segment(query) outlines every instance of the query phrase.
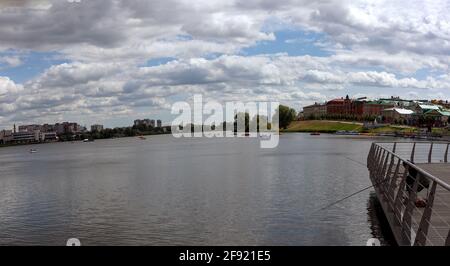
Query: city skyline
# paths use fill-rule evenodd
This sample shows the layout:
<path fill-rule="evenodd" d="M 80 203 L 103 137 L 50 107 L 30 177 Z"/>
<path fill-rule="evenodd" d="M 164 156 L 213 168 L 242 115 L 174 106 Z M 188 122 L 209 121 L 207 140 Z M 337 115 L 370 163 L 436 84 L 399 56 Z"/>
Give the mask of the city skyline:
<path fill-rule="evenodd" d="M 300 110 L 304 106 L 349 94 L 355 97 L 367 96 L 373 98 L 396 96 L 412 99 L 450 99 L 450 77 L 448 73 L 450 62 L 450 46 L 449 1 L 376 1 L 330 1 L 314 3 L 300 0 L 266 1 L 233 1 L 204 3 L 196 1 L 69 1 L 42 0 L 38 1 L 3 1 L 0 6 L 0 129 L 8 128 L 15 124 L 43 123 L 51 121 L 75 121 L 86 125 L 99 123 L 109 127 L 128 125 L 135 117 L 153 117 L 167 121 L 171 121 L 170 106 L 177 101 L 190 100 L 194 93 L 202 93 L 206 99 L 224 100 L 276 100 Z"/>
<path fill-rule="evenodd" d="M 435 101 L 449 102 L 450 101 L 445 99 L 439 100 L 436 98 L 431 98 L 427 99 L 425 98 L 409 99 L 403 98 L 399 96 L 390 96 L 385 98 L 381 97 L 375 98 L 370 98 L 363 95 L 359 95 L 351 97 L 347 94 L 348 95 L 340 95 L 327 97 L 320 101 L 314 101 L 304 105 L 298 106 L 300 107 L 295 110 L 299 113 L 303 112 L 305 107 L 317 104 L 326 104 L 326 102 L 336 99 L 342 99 L 346 97 L 350 97 L 350 99 L 363 99 L 368 100 L 391 99 L 398 99 L 410 101 L 426 101 L 430 102 Z M 123 124 L 117 124 L 113 126 L 106 124 L 101 121 L 94 121 L 89 124 L 85 124 L 78 121 L 74 121 L 74 123 L 77 123 L 81 126 L 88 128 L 95 125 L 100 125 L 106 128 L 120 128 L 133 126 L 137 120 L 143 120 L 162 121 L 162 119 L 156 118 L 138 118 L 128 117 L 125 119 Z M 0 130 L 7 130 L 11 129 L 15 126 L 42 125 L 48 124 L 48 125 L 64 123 L 72 123 L 71 120 L 63 121 L 62 120 L 49 122 L 44 120 L 45 121 L 40 123 L 31 121 L 27 123 L 20 123 L 12 121 L 10 126 L 0 126 Z M 168 126 L 168 123 L 165 124 L 161 122 L 161 126 Z M 41 119 L 37 121 L 42 121 Z"/>
<path fill-rule="evenodd" d="M 66 124 L 75 124 L 88 130 L 89 128 L 101 126 L 102 127 L 109 128 L 104 126 L 104 124 L 100 123 L 95 123 L 95 122 L 89 125 L 83 124 L 78 123 L 80 122 L 66 121 L 56 121 L 58 122 L 40 123 L 13 123 L 12 127 L 10 128 L 0 128 L 0 131 L 5 130 L 12 130 L 16 129 L 17 131 L 21 131 L 20 128 L 24 128 L 34 126 L 50 126 Z M 152 119 L 144 118 L 144 119 L 141 120 L 145 120 L 153 121 L 155 122 L 154 126 L 164 126 L 161 119 Z M 121 126 L 117 126 L 117 128 L 124 127 L 131 127 L 134 125 L 136 125 L 136 121 L 140 121 L 141 119 L 138 119 L 133 121 L 128 125 Z"/>

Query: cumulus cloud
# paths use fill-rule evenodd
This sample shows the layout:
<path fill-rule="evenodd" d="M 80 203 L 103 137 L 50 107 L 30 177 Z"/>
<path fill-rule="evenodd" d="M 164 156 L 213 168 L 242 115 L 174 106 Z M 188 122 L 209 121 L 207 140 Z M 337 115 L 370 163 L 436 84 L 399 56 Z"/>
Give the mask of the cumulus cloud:
<path fill-rule="evenodd" d="M 16 67 L 21 65 L 22 63 L 22 61 L 20 57 L 16 56 L 4 56 L 0 57 L 0 69 L 2 64 L 5 67 Z"/>
<path fill-rule="evenodd" d="M 392 73 L 381 71 L 344 71 L 328 67 L 327 58 L 304 56 L 291 57 L 286 55 L 270 56 L 254 56 L 250 57 L 225 55 L 214 59 L 194 58 L 183 60 L 175 60 L 163 65 L 148 67 L 139 67 L 132 65 L 103 64 L 74 62 L 54 66 L 23 86 L 16 84 L 7 78 L 0 78 L 0 95 L 9 100 L 2 111 L 15 117 L 26 117 L 33 111 L 37 114 L 53 115 L 70 114 L 96 114 L 113 115 L 117 112 L 122 113 L 132 113 L 134 108 L 144 107 L 158 109 L 168 109 L 175 96 L 201 93 L 207 97 L 219 100 L 275 100 L 297 104 L 325 100 L 335 95 L 328 92 L 345 87 L 390 88 L 404 90 L 406 95 L 411 89 L 428 90 L 438 90 L 450 87 L 450 81 L 447 76 L 418 80 L 414 78 L 401 78 Z"/>
<path fill-rule="evenodd" d="M 299 104 L 321 101 L 346 93 L 377 95 L 374 91 L 395 92 L 407 96 L 422 91 L 441 97 L 449 96 L 450 79 L 447 74 L 450 62 L 450 2 L 442 0 L 428 1 L 368 1 L 364 0 L 350 1 L 262 0 L 202 1 L 168 0 L 162 1 L 128 0 L 65 1 L 60 0 L 24 1 L 0 1 L 0 70 L 24 65 L 26 56 L 33 52 L 56 52 L 68 63 L 54 65 L 20 85 L 7 77 L 0 77 L 0 123 L 11 121 L 31 121 L 40 117 L 51 119 L 88 115 L 103 117 L 142 113 L 142 108 L 158 110 L 168 108 L 173 99 L 187 98 L 195 93 L 203 93 L 205 97 L 227 100 L 239 99 L 258 100 L 274 99 Z M 275 41 L 276 30 L 290 29 L 320 33 L 324 38 L 317 41 L 306 40 L 308 44 L 329 52 L 329 56 L 274 54 L 242 56 L 242 49 Z M 165 57 L 174 59 L 165 64 L 150 67 L 148 60 Z M 305 46 L 305 39 L 301 36 L 285 41 L 290 45 Z"/>
<path fill-rule="evenodd" d="M 10 94 L 15 94 L 22 90 L 23 89 L 21 85 L 15 84 L 15 82 L 14 82 L 7 77 L 1 77 L 0 75 L 0 96 L 6 96 Z M 0 99 L 1 101 L 1 97 Z"/>

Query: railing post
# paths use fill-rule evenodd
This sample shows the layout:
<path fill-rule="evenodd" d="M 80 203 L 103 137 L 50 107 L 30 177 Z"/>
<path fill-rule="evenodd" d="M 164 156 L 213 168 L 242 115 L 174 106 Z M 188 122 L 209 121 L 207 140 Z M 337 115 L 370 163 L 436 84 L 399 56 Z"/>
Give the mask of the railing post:
<path fill-rule="evenodd" d="M 433 141 L 430 146 L 430 148 L 428 158 L 428 163 L 431 163 L 432 159 L 433 143 L 434 145 Z"/>
<path fill-rule="evenodd" d="M 379 181 L 384 180 L 384 179 L 386 175 L 388 164 L 390 154 L 386 151 L 386 156 L 385 154 L 384 161 L 382 166 L 382 170 L 379 176 L 379 177 L 381 180 Z"/>
<path fill-rule="evenodd" d="M 409 172 L 409 165 L 406 165 L 404 171 L 401 181 L 399 185 L 395 199 L 394 206 L 394 213 L 402 214 L 401 213 L 401 203 L 403 199 L 402 197 L 404 193 L 404 188 L 405 190 L 407 176 Z M 400 225 L 402 221 L 401 220 L 400 215 L 395 215 L 395 216 L 398 220 L 399 225 Z"/>
<path fill-rule="evenodd" d="M 413 210 L 414 212 L 414 207 L 417 196 L 417 191 L 419 183 L 420 176 L 420 172 L 415 178 L 415 180 L 412 188 L 410 192 L 409 192 L 407 204 L 406 208 L 403 215 L 402 227 L 402 231 L 404 236 L 404 241 L 410 245 L 411 245 L 411 237 L 412 227 L 411 229 Z"/>
<path fill-rule="evenodd" d="M 398 159 L 398 161 L 393 175 L 390 182 L 388 192 L 389 190 L 389 197 L 393 204 L 395 203 L 394 200 L 395 200 L 394 195 L 395 197 L 395 192 L 396 184 L 398 177 L 401 161 L 401 159 Z M 392 207 L 395 208 L 395 205 Z"/>
<path fill-rule="evenodd" d="M 411 155 L 411 159 L 410 157 L 412 163 L 414 163 L 415 150 L 416 146 L 416 142 L 414 142 Z"/>
<path fill-rule="evenodd" d="M 376 177 L 378 170 L 379 172 L 380 162 L 379 164 L 382 153 L 382 151 L 381 147 L 378 147 L 377 153 L 374 161 L 374 173 Z"/>
<path fill-rule="evenodd" d="M 392 152 L 395 153 L 396 151 L 397 142 L 394 142 L 393 148 Z"/>
<path fill-rule="evenodd" d="M 379 165 L 378 161 L 379 163 L 379 159 L 381 155 L 381 147 L 379 146 L 377 146 L 376 154 L 374 160 L 375 165 L 377 166 Z"/>
<path fill-rule="evenodd" d="M 394 157 L 391 153 L 390 158 L 391 156 L 389 166 L 385 175 L 384 180 L 383 178 L 384 182 L 383 185 L 385 193 L 386 193 L 386 197 L 388 197 L 387 192 L 388 194 L 389 188 L 389 181 L 392 177 L 392 174 L 394 162 Z"/>
<path fill-rule="evenodd" d="M 448 143 L 446 148 L 444 162 L 447 163 L 448 161 L 448 155 L 450 143 Z"/>
<path fill-rule="evenodd" d="M 380 177 L 384 171 L 384 165 L 387 158 L 387 154 L 386 150 L 383 150 L 381 157 L 378 164 L 379 166 L 377 171 L 376 174 L 375 179 L 377 184 L 379 181 Z"/>
<path fill-rule="evenodd" d="M 427 199 L 427 205 L 423 213 L 417 233 L 414 245 L 417 246 L 425 246 L 427 238 L 428 231 L 430 224 L 432 212 L 432 208 L 434 200 L 436 189 L 437 184 L 434 180 L 433 183 Z"/>

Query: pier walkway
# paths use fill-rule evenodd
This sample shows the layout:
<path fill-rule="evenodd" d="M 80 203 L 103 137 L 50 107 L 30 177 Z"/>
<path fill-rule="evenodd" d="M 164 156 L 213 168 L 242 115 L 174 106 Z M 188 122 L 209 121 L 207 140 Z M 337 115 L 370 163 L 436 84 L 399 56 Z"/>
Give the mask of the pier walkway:
<path fill-rule="evenodd" d="M 431 246 L 450 246 L 450 154 L 450 143 L 444 142 L 380 142 L 373 143 L 367 159 L 367 163 L 372 183 L 398 245 Z"/>

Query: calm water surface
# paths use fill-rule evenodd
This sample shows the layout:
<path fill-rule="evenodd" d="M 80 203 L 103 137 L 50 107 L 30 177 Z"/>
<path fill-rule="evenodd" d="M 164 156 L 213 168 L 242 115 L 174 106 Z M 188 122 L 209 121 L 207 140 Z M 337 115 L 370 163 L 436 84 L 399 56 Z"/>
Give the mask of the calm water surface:
<path fill-rule="evenodd" d="M 305 134 L 283 134 L 278 149 L 268 150 L 259 149 L 259 139 L 175 139 L 170 135 L 149 137 L 145 140 L 132 138 L 101 140 L 90 143 L 58 143 L 32 146 L 39 150 L 34 155 L 28 152 L 32 145 L 0 148 L 0 245 L 65 245 L 67 238 L 78 237 L 84 245 L 364 245 L 372 235 L 382 238 L 386 237 L 380 228 L 374 208 L 374 199 L 369 190 L 323 211 L 316 210 L 371 184 L 364 164 L 372 139 L 326 135 L 312 136 Z"/>

